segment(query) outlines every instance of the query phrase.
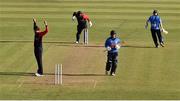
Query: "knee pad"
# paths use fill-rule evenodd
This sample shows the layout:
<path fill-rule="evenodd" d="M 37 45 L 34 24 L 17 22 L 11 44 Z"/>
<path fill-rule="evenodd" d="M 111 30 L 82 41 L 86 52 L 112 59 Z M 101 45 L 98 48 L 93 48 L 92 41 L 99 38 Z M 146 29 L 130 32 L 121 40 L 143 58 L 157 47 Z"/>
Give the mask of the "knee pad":
<path fill-rule="evenodd" d="M 107 63 L 112 63 L 112 61 L 110 60 L 108 60 Z"/>

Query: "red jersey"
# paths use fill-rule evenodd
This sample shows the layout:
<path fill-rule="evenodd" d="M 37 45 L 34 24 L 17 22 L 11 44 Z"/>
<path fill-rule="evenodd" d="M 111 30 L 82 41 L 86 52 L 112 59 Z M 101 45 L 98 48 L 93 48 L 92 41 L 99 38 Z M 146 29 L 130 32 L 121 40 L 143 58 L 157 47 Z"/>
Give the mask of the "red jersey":
<path fill-rule="evenodd" d="M 48 34 L 48 27 L 47 25 L 45 31 L 35 30 L 34 29 L 35 34 L 34 39 L 34 46 L 37 47 L 42 47 L 42 38 L 47 32 Z"/>
<path fill-rule="evenodd" d="M 89 23 L 90 20 L 88 16 L 89 15 L 87 15 L 83 13 L 83 14 L 80 15 L 84 18 L 83 19 L 88 21 Z"/>

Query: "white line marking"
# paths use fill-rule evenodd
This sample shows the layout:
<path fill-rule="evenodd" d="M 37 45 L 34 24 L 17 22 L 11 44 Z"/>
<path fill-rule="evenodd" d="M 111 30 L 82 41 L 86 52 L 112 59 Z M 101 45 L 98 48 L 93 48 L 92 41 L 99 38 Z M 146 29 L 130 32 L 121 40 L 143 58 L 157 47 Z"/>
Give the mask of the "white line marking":
<path fill-rule="evenodd" d="M 23 81 L 19 84 L 18 88 L 19 88 L 23 85 L 24 81 Z"/>
<path fill-rule="evenodd" d="M 94 80 L 94 84 L 93 88 L 95 88 L 97 84 L 97 82 L 98 81 Z"/>

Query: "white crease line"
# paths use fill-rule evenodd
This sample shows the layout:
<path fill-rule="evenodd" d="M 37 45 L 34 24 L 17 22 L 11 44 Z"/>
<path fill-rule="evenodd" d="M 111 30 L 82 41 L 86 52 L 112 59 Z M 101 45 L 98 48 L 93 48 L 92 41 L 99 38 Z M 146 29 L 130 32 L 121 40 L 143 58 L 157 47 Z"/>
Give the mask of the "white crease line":
<path fill-rule="evenodd" d="M 94 84 L 93 88 L 95 88 L 97 83 L 96 79 L 95 81 L 94 79 Z"/>
<path fill-rule="evenodd" d="M 18 88 L 19 88 L 23 85 L 24 81 L 23 81 L 19 84 Z"/>

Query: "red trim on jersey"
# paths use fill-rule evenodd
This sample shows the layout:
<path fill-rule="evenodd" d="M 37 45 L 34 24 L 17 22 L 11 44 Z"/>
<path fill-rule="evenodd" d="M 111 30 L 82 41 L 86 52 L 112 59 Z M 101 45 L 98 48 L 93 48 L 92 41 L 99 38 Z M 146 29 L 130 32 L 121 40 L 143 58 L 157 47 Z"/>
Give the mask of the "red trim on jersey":
<path fill-rule="evenodd" d="M 89 21 L 88 22 L 90 21 L 89 17 L 87 16 L 89 15 L 87 15 L 83 13 L 83 14 L 80 15 L 84 17 L 82 18 Z"/>
<path fill-rule="evenodd" d="M 38 34 L 42 37 L 43 36 L 47 33 L 48 33 L 48 27 L 47 25 L 45 31 L 42 31 L 38 30 L 37 29 L 36 34 Z"/>

